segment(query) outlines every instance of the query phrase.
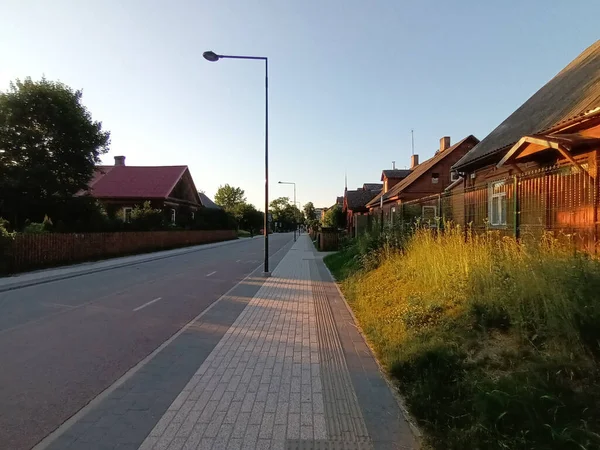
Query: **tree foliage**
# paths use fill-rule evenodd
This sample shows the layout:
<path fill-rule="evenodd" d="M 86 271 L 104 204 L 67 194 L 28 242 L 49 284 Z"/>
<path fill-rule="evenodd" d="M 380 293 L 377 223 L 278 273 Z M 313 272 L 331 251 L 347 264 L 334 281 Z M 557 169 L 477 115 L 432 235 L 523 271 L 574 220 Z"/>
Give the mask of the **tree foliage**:
<path fill-rule="evenodd" d="M 312 221 L 318 218 L 316 216 L 316 211 L 313 202 L 309 202 L 305 204 L 303 209 L 306 221 Z"/>
<path fill-rule="evenodd" d="M 336 205 L 326 211 L 323 221 L 323 227 L 331 227 L 340 228 L 344 227 L 345 222 L 343 212 L 340 206 L 336 204 Z"/>
<path fill-rule="evenodd" d="M 246 202 L 245 191 L 238 187 L 234 187 L 228 184 L 219 187 L 215 195 L 215 203 L 220 206 L 224 208 L 227 212 L 233 212 L 237 206 L 238 207 Z"/>
<path fill-rule="evenodd" d="M 269 209 L 273 216 L 273 221 L 278 224 L 278 229 L 282 231 L 292 231 L 298 222 L 299 223 L 302 219 L 302 213 L 296 206 L 291 204 L 289 197 L 280 197 L 271 201 Z"/>
<path fill-rule="evenodd" d="M 246 203 L 237 208 L 235 215 L 236 219 L 238 222 L 240 229 L 246 230 L 253 234 L 259 230 L 263 226 L 264 222 L 264 213 L 258 210 L 251 204 Z"/>
<path fill-rule="evenodd" d="M 19 226 L 25 219 L 40 220 L 47 214 L 51 215 L 53 206 L 61 200 L 72 196 L 87 187 L 100 156 L 109 150 L 110 133 L 103 130 L 101 122 L 93 121 L 90 113 L 82 103 L 82 91 L 75 91 L 60 82 L 54 82 L 44 79 L 35 82 L 27 78 L 11 83 L 7 92 L 0 92 L 0 190 L 3 200 L 0 206 L 0 214 L 12 221 L 14 226 Z"/>

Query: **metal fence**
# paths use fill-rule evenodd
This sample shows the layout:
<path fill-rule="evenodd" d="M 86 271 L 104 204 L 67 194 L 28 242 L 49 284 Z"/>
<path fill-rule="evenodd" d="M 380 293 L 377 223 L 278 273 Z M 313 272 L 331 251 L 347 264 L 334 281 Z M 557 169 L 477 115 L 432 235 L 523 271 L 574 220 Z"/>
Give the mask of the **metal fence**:
<path fill-rule="evenodd" d="M 538 239 L 550 232 L 554 237 L 572 242 L 579 249 L 595 252 L 598 233 L 598 183 L 593 175 L 597 169 L 586 164 L 575 166 L 554 166 L 467 187 L 459 186 L 448 192 L 401 203 L 390 216 L 390 220 L 408 223 L 417 222 L 433 228 L 443 227 L 448 222 L 479 232 L 495 230 L 501 234 L 515 237 L 522 240 Z"/>

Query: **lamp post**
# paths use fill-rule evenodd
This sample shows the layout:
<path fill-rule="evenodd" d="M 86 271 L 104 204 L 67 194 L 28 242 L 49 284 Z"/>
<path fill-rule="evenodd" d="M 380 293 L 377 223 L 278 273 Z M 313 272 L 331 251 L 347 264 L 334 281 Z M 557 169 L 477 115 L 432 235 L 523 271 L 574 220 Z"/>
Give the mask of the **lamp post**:
<path fill-rule="evenodd" d="M 264 227 L 264 265 L 263 276 L 267 277 L 270 276 L 269 268 L 268 229 L 269 224 L 268 213 L 269 204 L 268 199 L 268 185 L 269 181 L 268 174 L 268 61 L 267 57 L 247 56 L 223 55 L 219 55 L 210 50 L 203 53 L 203 57 L 210 62 L 216 62 L 221 59 L 235 59 L 256 60 L 265 61 L 265 188 Z"/>
<path fill-rule="evenodd" d="M 296 183 L 294 182 L 286 182 L 280 181 L 277 183 L 282 184 L 294 185 L 294 209 L 296 206 Z M 296 235 L 297 221 L 296 214 L 294 214 L 294 242 L 296 242 Z"/>

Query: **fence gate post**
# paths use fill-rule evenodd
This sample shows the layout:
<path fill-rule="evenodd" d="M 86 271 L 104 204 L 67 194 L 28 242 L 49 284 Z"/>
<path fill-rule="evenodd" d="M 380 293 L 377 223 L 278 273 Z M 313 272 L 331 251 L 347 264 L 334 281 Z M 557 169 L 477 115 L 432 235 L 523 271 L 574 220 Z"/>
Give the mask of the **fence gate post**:
<path fill-rule="evenodd" d="M 438 209 L 437 207 L 438 212 L 439 222 L 440 222 L 438 228 L 440 231 L 444 229 L 444 214 L 442 208 L 442 193 L 441 193 L 439 194 L 438 195 Z"/>
<path fill-rule="evenodd" d="M 518 187 L 519 183 L 517 174 L 513 176 L 514 184 L 513 188 L 514 206 L 514 212 L 513 216 L 514 216 L 513 222 L 514 228 L 514 235 L 516 240 L 519 240 L 520 236 L 520 215 L 519 202 Z"/>

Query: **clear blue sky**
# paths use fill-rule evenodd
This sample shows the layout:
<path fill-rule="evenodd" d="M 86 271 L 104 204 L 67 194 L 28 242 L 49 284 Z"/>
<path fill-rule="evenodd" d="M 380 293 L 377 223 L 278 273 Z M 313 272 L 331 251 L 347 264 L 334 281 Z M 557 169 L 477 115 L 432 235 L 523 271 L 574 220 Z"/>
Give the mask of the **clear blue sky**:
<path fill-rule="evenodd" d="M 212 197 L 220 183 L 241 186 L 255 205 L 263 206 L 264 91 L 263 66 L 258 62 L 224 60 L 213 64 L 202 59 L 202 51 L 210 49 L 218 53 L 269 56 L 270 74 L 270 163 L 271 197 L 292 196 L 292 187 L 277 185 L 277 180 L 297 181 L 298 200 L 325 207 L 343 193 L 345 170 L 350 189 L 379 179 L 382 168 L 390 168 L 393 159 L 399 168 L 409 164 L 411 127 L 415 129 L 415 149 L 422 160 L 432 156 L 442 135 L 450 135 L 453 142 L 471 133 L 481 139 L 581 51 L 598 39 L 599 0 L 550 1 L 367 1 L 361 0 L 239 1 L 77 0 L 0 0 L 0 89 L 6 89 L 13 78 L 45 76 L 84 91 L 84 103 L 112 134 L 111 152 L 102 159 L 111 164 L 115 155 L 125 154 L 129 165 L 189 165 L 197 187 Z"/>

